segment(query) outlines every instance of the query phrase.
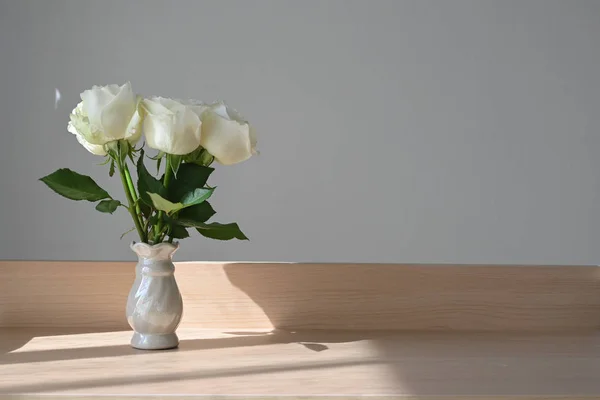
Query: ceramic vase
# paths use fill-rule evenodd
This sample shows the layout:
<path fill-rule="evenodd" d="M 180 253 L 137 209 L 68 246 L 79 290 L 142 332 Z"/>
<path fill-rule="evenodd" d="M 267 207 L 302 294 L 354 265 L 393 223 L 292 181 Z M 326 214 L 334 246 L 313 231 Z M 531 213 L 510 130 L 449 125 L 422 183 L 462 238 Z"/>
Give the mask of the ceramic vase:
<path fill-rule="evenodd" d="M 183 311 L 182 297 L 174 276 L 175 267 L 172 261 L 172 256 L 178 248 L 178 244 L 162 243 L 153 245 L 133 242 L 130 247 L 138 255 L 135 280 L 128 297 L 126 309 L 127 321 L 134 331 L 131 341 L 131 346 L 138 349 L 151 350 L 169 349 L 177 347 L 179 343 L 176 331 L 181 319 Z"/>

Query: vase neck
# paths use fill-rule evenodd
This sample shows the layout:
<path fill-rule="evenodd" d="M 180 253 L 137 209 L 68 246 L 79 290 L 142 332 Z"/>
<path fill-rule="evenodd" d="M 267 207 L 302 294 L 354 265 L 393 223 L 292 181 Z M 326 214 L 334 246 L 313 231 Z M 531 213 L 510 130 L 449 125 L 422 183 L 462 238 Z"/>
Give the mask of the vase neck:
<path fill-rule="evenodd" d="M 177 250 L 179 246 L 178 243 L 173 244 L 165 242 L 153 245 L 145 243 L 137 243 L 133 242 L 130 247 L 137 255 L 140 262 L 146 263 L 171 261 L 173 255 Z"/>

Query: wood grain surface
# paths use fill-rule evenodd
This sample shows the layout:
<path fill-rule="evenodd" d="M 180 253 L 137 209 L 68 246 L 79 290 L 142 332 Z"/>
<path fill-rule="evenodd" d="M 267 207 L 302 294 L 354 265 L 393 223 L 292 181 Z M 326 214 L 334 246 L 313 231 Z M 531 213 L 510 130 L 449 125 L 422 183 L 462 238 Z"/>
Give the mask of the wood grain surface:
<path fill-rule="evenodd" d="M 0 329 L 0 394 L 20 394 L 73 395 L 79 398 L 89 395 L 204 395 L 259 396 L 263 398 L 336 395 L 344 399 L 360 395 L 380 396 L 385 399 L 394 396 L 470 396 L 474 399 L 494 398 L 531 398 L 535 396 L 569 396 L 600 396 L 600 335 L 593 333 L 548 334 L 498 333 L 415 333 L 298 331 L 294 332 L 250 330 L 242 331 L 205 330 L 194 328 L 182 328 L 179 333 L 182 341 L 179 349 L 167 351 L 142 351 L 129 348 L 130 331 L 94 332 L 78 329 Z"/>
<path fill-rule="evenodd" d="M 596 266 L 530 266 L 359 264 L 231 263 L 176 262 L 176 277 L 184 298 L 184 314 L 182 327 L 223 328 L 243 329 L 248 328 L 438 331 L 555 331 L 566 330 L 593 331 L 600 327 L 600 269 Z M 126 298 L 134 278 L 134 263 L 125 262 L 0 261 L 0 326 L 29 327 L 102 327 L 106 329 L 128 329 L 124 314 Z"/>

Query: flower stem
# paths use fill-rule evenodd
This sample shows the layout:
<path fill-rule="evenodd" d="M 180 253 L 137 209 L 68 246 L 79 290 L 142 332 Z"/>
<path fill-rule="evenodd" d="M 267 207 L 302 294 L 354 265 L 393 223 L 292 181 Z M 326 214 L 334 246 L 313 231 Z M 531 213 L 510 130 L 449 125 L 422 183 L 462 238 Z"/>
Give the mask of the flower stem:
<path fill-rule="evenodd" d="M 135 202 L 133 198 L 130 188 L 134 187 L 129 185 L 126 170 L 127 166 L 122 163 L 119 157 L 116 161 L 118 167 L 124 191 L 128 202 L 128 206 L 127 208 L 134 222 L 137 231 L 141 241 L 143 242 L 147 242 L 146 236 L 143 230 L 140 222 L 139 217 L 135 210 Z M 129 175 L 129 181 L 131 181 L 131 177 Z"/>
<path fill-rule="evenodd" d="M 138 195 L 136 191 L 135 186 L 133 183 L 126 160 L 123 164 L 125 176 L 126 178 L 128 187 L 132 196 L 133 201 L 134 201 L 136 213 L 138 216 L 141 215 L 141 211 L 138 199 Z"/>
<path fill-rule="evenodd" d="M 168 188 L 168 185 L 170 181 L 172 174 L 171 160 L 169 156 L 169 154 L 166 155 L 165 173 L 163 185 L 164 185 L 165 189 Z"/>
<path fill-rule="evenodd" d="M 155 234 L 154 239 L 155 237 L 154 243 L 158 243 L 159 239 L 161 242 L 164 238 L 163 231 L 163 221 L 162 219 L 164 214 L 163 211 L 158 211 L 158 220 L 157 225 L 155 228 Z M 170 155 L 166 153 L 165 174 L 164 172 L 163 185 L 166 190 L 167 189 L 172 175 L 172 171 Z"/>

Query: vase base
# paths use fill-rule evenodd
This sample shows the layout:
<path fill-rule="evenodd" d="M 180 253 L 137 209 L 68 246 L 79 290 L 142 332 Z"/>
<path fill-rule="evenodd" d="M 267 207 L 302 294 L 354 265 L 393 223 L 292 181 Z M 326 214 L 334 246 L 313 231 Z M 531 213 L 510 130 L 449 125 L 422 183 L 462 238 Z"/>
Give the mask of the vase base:
<path fill-rule="evenodd" d="M 179 343 L 179 339 L 175 333 L 167 334 L 142 334 L 135 331 L 130 343 L 133 348 L 145 350 L 159 350 L 170 349 L 178 347 Z"/>

